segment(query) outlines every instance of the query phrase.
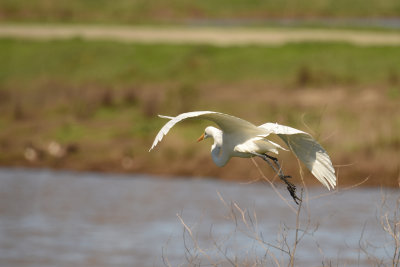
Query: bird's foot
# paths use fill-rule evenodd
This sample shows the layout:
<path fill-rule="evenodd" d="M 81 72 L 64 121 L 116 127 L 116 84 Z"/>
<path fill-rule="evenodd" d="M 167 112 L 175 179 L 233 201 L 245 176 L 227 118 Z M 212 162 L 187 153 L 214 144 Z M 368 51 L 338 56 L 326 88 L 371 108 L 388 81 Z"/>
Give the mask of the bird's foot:
<path fill-rule="evenodd" d="M 286 184 L 289 192 L 296 204 L 299 205 L 299 200 L 300 202 L 302 201 L 296 194 L 296 186 L 292 183 L 286 180 L 287 178 L 291 178 L 291 176 L 285 175 L 284 175 L 280 177 Z"/>
<path fill-rule="evenodd" d="M 280 178 L 282 180 L 286 183 L 287 187 L 287 188 L 295 203 L 299 205 L 299 200 L 301 203 L 301 199 L 297 197 L 296 192 L 296 186 L 288 181 L 287 179 L 292 177 L 289 175 L 284 175 L 284 174 L 277 158 L 271 156 L 267 154 L 260 154 L 254 153 L 255 156 L 258 156 L 268 163 L 277 174 Z M 273 165 L 271 161 L 270 161 L 271 159 L 274 163 Z"/>

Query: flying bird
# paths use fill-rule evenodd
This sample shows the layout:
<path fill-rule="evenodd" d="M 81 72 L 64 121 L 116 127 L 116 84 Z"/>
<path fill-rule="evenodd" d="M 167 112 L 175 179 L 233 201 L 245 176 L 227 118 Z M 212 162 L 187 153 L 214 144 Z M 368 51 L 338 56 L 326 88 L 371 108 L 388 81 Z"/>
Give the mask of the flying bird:
<path fill-rule="evenodd" d="M 215 164 L 220 167 L 226 165 L 230 158 L 235 157 L 247 158 L 254 157 L 259 157 L 266 161 L 274 170 L 280 178 L 286 183 L 288 191 L 296 203 L 300 200 L 296 195 L 295 191 L 296 187 L 292 183 L 287 180 L 290 176 L 284 174 L 277 158 L 270 155 L 270 153 L 278 154 L 280 150 L 288 150 L 267 138 L 271 135 L 276 135 L 281 138 L 286 145 L 323 185 L 329 189 L 336 187 L 336 175 L 330 158 L 326 151 L 310 134 L 294 128 L 274 123 L 267 123 L 257 126 L 243 119 L 231 115 L 210 111 L 195 111 L 181 114 L 175 117 L 159 115 L 160 118 L 170 119 L 161 129 L 158 133 L 149 151 L 150 151 L 156 146 L 175 124 L 183 120 L 193 118 L 209 120 L 215 123 L 219 128 L 211 126 L 206 127 L 198 142 L 208 138 L 213 138 L 214 142 L 211 148 L 211 155 Z"/>

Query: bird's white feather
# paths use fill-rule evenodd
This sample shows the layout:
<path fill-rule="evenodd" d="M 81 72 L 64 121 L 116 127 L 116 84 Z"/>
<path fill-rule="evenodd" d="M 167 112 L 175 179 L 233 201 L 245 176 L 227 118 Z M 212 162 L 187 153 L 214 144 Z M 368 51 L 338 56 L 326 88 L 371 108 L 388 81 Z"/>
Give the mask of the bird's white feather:
<path fill-rule="evenodd" d="M 336 178 L 334 169 L 330 158 L 326 151 L 310 134 L 294 128 L 274 123 L 267 123 L 258 127 L 265 129 L 271 133 L 278 135 L 287 145 L 293 152 L 306 166 L 319 181 L 329 189 L 336 187 Z"/>
<path fill-rule="evenodd" d="M 243 134 L 253 135 L 262 134 L 266 131 L 260 129 L 251 123 L 247 121 L 230 115 L 217 112 L 209 111 L 196 111 L 192 112 L 183 113 L 175 117 L 171 117 L 167 116 L 159 115 L 160 117 L 170 119 L 162 128 L 157 135 L 149 151 L 150 151 L 156 146 L 175 124 L 183 120 L 194 118 L 204 119 L 212 121 L 218 125 L 224 133 L 239 132 Z"/>

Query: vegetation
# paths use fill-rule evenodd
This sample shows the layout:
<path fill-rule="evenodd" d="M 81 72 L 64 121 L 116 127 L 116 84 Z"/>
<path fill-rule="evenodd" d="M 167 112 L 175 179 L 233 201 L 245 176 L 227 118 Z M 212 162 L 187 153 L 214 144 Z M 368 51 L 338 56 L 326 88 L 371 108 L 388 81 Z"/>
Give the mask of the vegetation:
<path fill-rule="evenodd" d="M 367 224 L 372 222 L 365 220 L 362 227 L 353 227 L 352 231 L 361 233 L 357 246 L 346 244 L 347 252 L 355 253 L 351 256 L 340 254 L 344 251 L 333 252 L 331 248 L 327 250 L 323 248 L 332 247 L 327 238 L 323 241 L 317 237 L 323 223 L 315 213 L 315 208 L 311 203 L 320 201 L 336 194 L 343 196 L 344 191 L 355 190 L 361 183 L 318 195 L 311 195 L 304 181 L 302 173 L 298 173 L 302 181 L 300 197 L 300 203 L 296 206 L 290 197 L 285 198 L 274 185 L 274 180 L 270 180 L 259 168 L 258 164 L 254 161 L 256 167 L 260 172 L 259 180 L 270 185 L 276 194 L 277 200 L 282 200 L 285 204 L 279 207 L 281 213 L 285 214 L 291 209 L 290 215 L 281 215 L 287 218 L 285 222 L 280 222 L 277 233 L 269 234 L 258 213 L 256 207 L 242 206 L 235 201 L 226 201 L 217 190 L 217 194 L 225 210 L 222 216 L 226 221 L 223 231 L 214 230 L 213 224 L 202 230 L 203 219 L 195 220 L 189 216 L 191 223 L 187 222 L 183 216 L 183 212 L 177 216 L 183 228 L 184 257 L 180 260 L 190 266 L 295 266 L 312 265 L 317 262 L 323 266 L 342 266 L 346 265 L 369 266 L 400 266 L 400 215 L 400 197 L 394 189 L 390 195 L 382 190 L 380 203 L 375 203 L 377 228 L 372 231 L 368 229 Z M 172 266 L 168 257 L 168 241 L 162 251 L 162 258 L 165 266 Z M 308 251 L 312 251 L 311 257 L 297 255 L 296 251 L 304 248 Z M 376 238 L 365 238 L 373 232 L 378 236 L 385 237 L 380 240 Z M 337 253 L 336 258 L 328 255 Z M 205 239 L 203 231 L 208 232 Z"/>
<path fill-rule="evenodd" d="M 233 0 L 214 1 L 210 0 L 196 1 L 173 0 L 169 1 L 155 0 L 151 1 L 141 0 L 122 0 L 112 1 L 100 0 L 96 1 L 92 0 L 81 1 L 77 0 L 67 1 L 58 1 L 36 0 L 29 1 L 19 0 L 0 0 L 0 20 L 5 21 L 73 22 L 88 23 L 180 23 L 206 19 L 218 21 L 230 20 L 234 23 L 243 22 L 247 20 L 254 21 L 280 18 L 291 19 L 301 18 L 305 19 L 326 18 L 375 18 L 396 17 L 400 16 L 400 3 L 395 0 L 355 0 L 351 2 L 344 0 L 310 0 L 290 1 L 286 0 L 277 2 L 272 0 L 260 1 Z"/>
<path fill-rule="evenodd" d="M 128 44 L 99 41 L 90 41 L 77 40 L 40 42 L 3 39 L 0 44 L 1 52 L 2 70 L 0 78 L 3 82 L 17 80 L 22 84 L 26 82 L 31 85 L 32 80 L 52 79 L 73 83 L 97 83 L 110 86 L 131 84 L 160 83 L 171 81 L 192 85 L 201 82 L 228 82 L 267 81 L 277 86 L 288 87 L 308 85 L 341 85 L 362 86 L 379 84 L 384 85 L 397 82 L 398 78 L 400 48 L 385 46 L 361 47 L 344 44 L 314 43 L 303 43 L 278 46 L 217 47 L 198 45 L 152 45 Z"/>
<path fill-rule="evenodd" d="M 400 48 L 380 46 L 359 47 L 336 43 L 303 43 L 280 46 L 245 46 L 224 48 L 199 45 L 145 45 L 83 40 L 49 41 L 42 42 L 2 39 L 0 43 L 0 143 L 0 164 L 5 165 L 22 165 L 45 166 L 91 170 L 106 170 L 214 176 L 230 179 L 252 178 L 251 162 L 234 158 L 227 168 L 216 168 L 209 158 L 209 144 L 198 145 L 194 142 L 207 123 L 195 121 L 181 124 L 154 153 L 147 152 L 155 135 L 165 121 L 156 117 L 156 113 L 173 115 L 190 110 L 214 110 L 230 113 L 259 124 L 268 121 L 291 125 L 313 133 L 332 155 L 334 164 L 347 166 L 339 170 L 339 184 L 353 183 L 355 178 L 361 180 L 370 175 L 369 184 L 395 185 L 398 169 L 397 157 L 400 141 L 400 119 L 398 107 L 400 84 Z M 284 165 L 287 173 L 296 173 L 297 164 L 285 164 L 286 160 L 295 160 L 287 153 L 283 153 Z"/>

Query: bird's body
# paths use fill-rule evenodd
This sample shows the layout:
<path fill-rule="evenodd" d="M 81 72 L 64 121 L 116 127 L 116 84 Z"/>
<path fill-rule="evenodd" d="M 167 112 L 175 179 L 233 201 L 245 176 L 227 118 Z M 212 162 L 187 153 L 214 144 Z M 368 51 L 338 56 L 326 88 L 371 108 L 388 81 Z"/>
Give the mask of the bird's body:
<path fill-rule="evenodd" d="M 249 137 L 245 135 L 241 135 L 240 132 L 225 133 L 217 128 L 210 126 L 205 129 L 205 136 L 214 138 L 214 143 L 211 148 L 212 158 L 214 162 L 217 166 L 221 167 L 227 164 L 231 157 L 239 157 L 244 158 L 255 157 L 254 153 L 263 154 L 271 152 L 278 154 L 277 148 L 285 149 L 278 145 L 274 143 L 263 137 Z"/>
<path fill-rule="evenodd" d="M 203 134 L 198 141 L 211 137 L 215 140 L 210 151 L 215 164 L 221 167 L 227 164 L 231 157 L 236 157 L 247 158 L 256 156 L 260 156 L 270 164 L 287 184 L 289 189 L 289 183 L 284 179 L 289 176 L 284 176 L 276 158 L 269 156 L 268 153 L 278 154 L 280 150 L 288 150 L 266 138 L 272 134 L 279 136 L 285 142 L 288 147 L 306 166 L 319 181 L 329 189 L 336 187 L 336 179 L 335 172 L 330 159 L 324 148 L 308 133 L 286 126 L 280 125 L 276 123 L 267 123 L 257 126 L 245 120 L 226 114 L 210 111 L 196 111 L 181 114 L 175 117 L 160 116 L 160 117 L 170 119 L 159 132 L 156 137 L 150 150 L 156 146 L 175 124 L 183 120 L 191 118 L 196 118 L 210 120 L 217 124 L 220 129 L 210 126 L 206 128 Z M 268 158 L 273 160 L 278 168 L 275 169 L 273 165 L 269 162 Z"/>

